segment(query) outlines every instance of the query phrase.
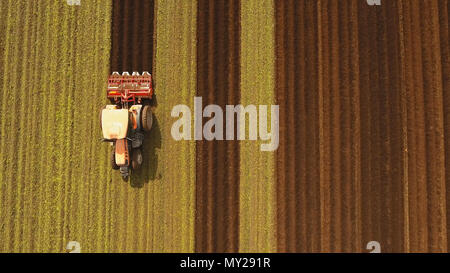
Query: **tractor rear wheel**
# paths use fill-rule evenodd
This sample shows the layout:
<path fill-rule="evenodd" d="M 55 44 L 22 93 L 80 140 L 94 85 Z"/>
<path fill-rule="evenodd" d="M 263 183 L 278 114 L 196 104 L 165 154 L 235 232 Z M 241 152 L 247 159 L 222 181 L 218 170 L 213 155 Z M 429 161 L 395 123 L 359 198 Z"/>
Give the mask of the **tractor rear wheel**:
<path fill-rule="evenodd" d="M 141 149 L 134 149 L 132 153 L 132 166 L 133 170 L 138 170 L 142 164 L 143 160 L 142 152 Z"/>
<path fill-rule="evenodd" d="M 146 132 L 150 131 L 152 127 L 153 117 L 151 108 L 149 105 L 145 105 L 142 110 L 141 116 L 142 116 L 141 120 L 144 131 L 146 131 Z"/>
<path fill-rule="evenodd" d="M 111 154 L 111 165 L 112 169 L 117 170 L 120 168 L 116 163 L 115 156 L 115 151 L 113 150 Z"/>

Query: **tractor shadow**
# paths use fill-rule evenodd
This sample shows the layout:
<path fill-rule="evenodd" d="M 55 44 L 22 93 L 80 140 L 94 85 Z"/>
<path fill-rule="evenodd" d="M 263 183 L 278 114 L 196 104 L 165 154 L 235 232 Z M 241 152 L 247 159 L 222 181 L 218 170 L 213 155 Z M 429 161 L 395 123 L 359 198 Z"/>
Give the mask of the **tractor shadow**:
<path fill-rule="evenodd" d="M 131 187 L 136 188 L 142 188 L 145 184 L 158 179 L 161 179 L 161 175 L 157 174 L 158 166 L 158 157 L 157 150 L 161 148 L 161 133 L 159 123 L 155 115 L 153 115 L 153 121 L 152 128 L 149 133 L 146 134 L 143 144 L 142 148 L 143 158 L 143 164 L 139 170 L 132 171 L 130 179 L 130 183 Z"/>

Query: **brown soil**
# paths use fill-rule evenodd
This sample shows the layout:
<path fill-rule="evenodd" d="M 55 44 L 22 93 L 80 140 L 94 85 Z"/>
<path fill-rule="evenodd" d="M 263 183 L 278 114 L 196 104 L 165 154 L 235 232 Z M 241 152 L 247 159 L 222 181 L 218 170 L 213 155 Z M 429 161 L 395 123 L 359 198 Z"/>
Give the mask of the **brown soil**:
<path fill-rule="evenodd" d="M 154 0 L 114 0 L 113 4 L 111 32 L 111 52 L 110 65 L 111 71 L 116 71 L 120 72 L 127 71 L 131 73 L 133 71 L 141 72 L 146 71 L 152 72 L 153 62 L 153 51 L 154 15 Z"/>
<path fill-rule="evenodd" d="M 238 252 L 239 233 L 239 145 L 237 141 L 198 141 L 196 148 L 197 157 L 196 168 L 196 204 L 195 235 L 196 241 L 195 248 L 196 252 Z M 236 0 L 221 0 L 217 1 L 201 0 L 198 3 L 197 40 L 197 96 L 203 97 L 203 105 L 212 104 L 220 105 L 224 110 L 226 104 L 236 105 L 240 102 L 239 89 L 239 70 L 240 66 L 239 53 L 239 31 L 240 21 L 239 12 L 240 2 Z"/>
<path fill-rule="evenodd" d="M 382 6 L 369 6 L 363 1 L 292 1 L 277 1 L 276 10 L 276 94 L 280 110 L 280 147 L 277 153 L 278 250 L 283 252 L 364 251 L 369 241 L 379 241 L 383 252 L 422 251 L 447 251 L 447 236 L 446 182 L 450 181 L 445 155 L 449 155 L 448 138 L 444 138 L 444 132 L 449 133 L 448 1 L 382 1 Z"/>

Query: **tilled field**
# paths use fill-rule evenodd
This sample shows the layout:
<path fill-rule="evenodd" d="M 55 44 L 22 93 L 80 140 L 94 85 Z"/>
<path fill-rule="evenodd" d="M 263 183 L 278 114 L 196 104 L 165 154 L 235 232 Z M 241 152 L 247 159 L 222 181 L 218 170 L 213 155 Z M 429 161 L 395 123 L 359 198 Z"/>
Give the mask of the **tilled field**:
<path fill-rule="evenodd" d="M 449 0 L 414 1 L 382 1 L 382 6 L 369 6 L 365 0 L 281 0 L 200 0 L 196 1 L 156 0 L 108 0 L 102 1 L 81 1 L 81 6 L 69 6 L 63 1 L 0 1 L 0 8 L 0 67 L 0 252 L 64 252 L 68 241 L 79 241 L 82 252 L 366 252 L 369 241 L 379 241 L 382 252 L 448 252 L 449 232 L 450 147 L 449 20 Z M 105 102 L 105 81 L 110 71 L 147 71 L 154 75 L 158 103 L 154 111 L 155 124 L 144 145 L 144 165 L 126 184 L 109 166 L 110 146 L 99 141 L 98 110 Z M 280 105 L 280 142 L 277 152 L 260 152 L 261 141 L 174 141 L 171 135 L 172 107 L 183 103 L 193 111 L 194 96 L 202 96 L 204 108 L 207 104 L 228 105 Z"/>
<path fill-rule="evenodd" d="M 196 246 L 195 250 L 199 252 L 237 252 L 239 247 L 239 141 L 203 141 L 197 142 L 196 181 L 196 221 L 195 230 Z M 239 77 L 240 73 L 239 50 L 239 31 L 240 19 L 239 14 L 240 2 L 235 0 L 227 1 L 219 1 L 199 0 L 198 4 L 197 35 L 197 96 L 202 97 L 204 105 L 216 104 L 225 109 L 225 105 L 237 105 L 240 101 Z"/>
<path fill-rule="evenodd" d="M 381 7 L 369 6 L 363 1 L 282 1 L 276 6 L 277 72 L 276 89 L 277 101 L 280 105 L 281 144 L 277 154 L 277 199 L 278 211 L 277 226 L 278 250 L 299 252 L 336 251 L 363 251 L 369 241 L 378 241 L 385 252 L 447 251 L 447 187 L 445 155 L 448 151 L 447 123 L 445 118 L 448 114 L 448 1 L 384 1 Z"/>

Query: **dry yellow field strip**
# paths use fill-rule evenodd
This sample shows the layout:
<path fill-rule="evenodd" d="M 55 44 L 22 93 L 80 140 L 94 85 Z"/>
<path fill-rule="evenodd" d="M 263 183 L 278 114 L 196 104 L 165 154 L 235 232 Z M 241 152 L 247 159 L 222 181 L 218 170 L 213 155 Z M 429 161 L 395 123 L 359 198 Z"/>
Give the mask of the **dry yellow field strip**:
<path fill-rule="evenodd" d="M 149 201 L 152 205 L 148 212 L 151 220 L 146 228 L 151 234 L 147 251 L 168 252 L 192 252 L 194 248 L 194 235 L 195 145 L 195 141 L 184 141 L 176 142 L 172 137 L 170 131 L 175 119 L 171 117 L 171 110 L 174 105 L 185 104 L 193 109 L 193 99 L 196 89 L 196 16 L 197 6 L 196 1 L 189 1 L 161 0 L 156 2 L 156 38 L 155 79 L 158 104 L 155 115 L 158 123 L 159 131 L 153 131 L 152 135 L 159 134 L 160 142 L 156 144 L 155 162 L 158 164 L 155 179 L 145 186 L 149 196 Z"/>
<path fill-rule="evenodd" d="M 276 252 L 276 226 L 275 211 L 276 207 L 274 153 L 270 152 L 260 151 L 260 145 L 268 141 L 257 140 L 259 141 L 245 141 L 240 144 L 240 212 L 239 218 L 240 228 L 240 239 L 239 252 Z M 268 105 L 268 126 L 270 132 L 270 106 L 275 104 L 274 86 L 275 68 L 274 63 L 275 59 L 274 42 L 274 0 L 250 0 L 241 2 L 241 104 L 245 106 L 250 105 Z M 246 129 L 248 134 L 248 125 Z"/>
<path fill-rule="evenodd" d="M 0 74 L 2 90 L 1 102 L 0 189 L 1 204 L 0 217 L 0 252 L 63 252 L 68 241 L 79 241 L 86 251 L 102 251 L 102 244 L 109 239 L 103 224 L 106 202 L 102 202 L 109 182 L 110 173 L 106 166 L 107 147 L 99 142 L 97 112 L 104 99 L 105 79 L 108 75 L 109 53 L 110 1 L 83 1 L 82 6 L 70 6 L 64 1 L 2 1 L 1 10 L 3 20 L 1 27 L 6 33 L 0 38 L 3 49 L 0 54 L 2 62 Z"/>

